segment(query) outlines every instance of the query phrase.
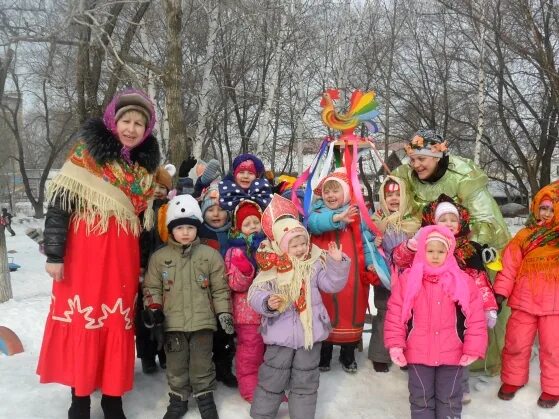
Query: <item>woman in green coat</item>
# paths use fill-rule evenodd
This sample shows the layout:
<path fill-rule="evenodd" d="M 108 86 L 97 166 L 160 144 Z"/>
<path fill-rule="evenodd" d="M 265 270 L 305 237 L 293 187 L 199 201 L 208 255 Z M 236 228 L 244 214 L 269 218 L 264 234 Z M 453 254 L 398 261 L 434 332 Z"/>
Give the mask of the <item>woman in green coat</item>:
<path fill-rule="evenodd" d="M 501 251 L 510 239 L 510 234 L 497 204 L 488 189 L 488 176 L 469 159 L 449 155 L 446 141 L 432 130 L 419 129 L 405 147 L 409 160 L 409 164 L 400 166 L 391 174 L 404 180 L 414 202 L 415 210 L 419 214 L 428 203 L 435 200 L 443 193 L 451 197 L 468 209 L 471 215 L 472 240 L 482 244 L 487 244 Z M 511 310 L 504 306 L 495 328 L 489 331 L 490 339 L 486 359 L 476 362 L 471 369 L 475 371 L 484 371 L 489 375 L 496 375 L 500 370 L 500 354 L 504 343 L 505 325 Z"/>

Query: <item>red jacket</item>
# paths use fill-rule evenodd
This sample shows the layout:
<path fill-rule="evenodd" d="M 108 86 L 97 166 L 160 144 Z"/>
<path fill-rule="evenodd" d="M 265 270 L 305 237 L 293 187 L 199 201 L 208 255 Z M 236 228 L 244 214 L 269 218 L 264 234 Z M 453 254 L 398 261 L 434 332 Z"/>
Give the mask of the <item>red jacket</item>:
<path fill-rule="evenodd" d="M 531 314 L 540 316 L 547 315 L 555 315 L 559 314 L 559 278 L 556 277 L 549 280 L 550 272 L 545 271 L 535 272 L 530 275 L 526 273 L 520 273 L 520 268 L 522 264 L 523 258 L 522 252 L 516 238 L 506 246 L 502 258 L 503 270 L 498 273 L 493 286 L 494 292 L 508 298 L 508 304 L 511 308 L 522 310 Z"/>
<path fill-rule="evenodd" d="M 433 366 L 446 365 L 458 365 L 461 356 L 465 354 L 483 358 L 487 347 L 487 331 L 481 295 L 473 280 L 468 280 L 469 296 L 469 313 L 466 317 L 458 304 L 453 301 L 444 291 L 437 278 L 433 276 L 424 276 L 421 289 L 414 300 L 412 310 L 412 317 L 406 322 L 402 321 L 402 306 L 406 293 L 407 279 L 406 275 L 402 275 L 398 281 L 393 284 L 391 296 L 389 300 L 384 332 L 385 346 L 389 348 L 398 347 L 404 349 L 404 354 L 408 363 Z"/>
<path fill-rule="evenodd" d="M 253 310 L 247 300 L 248 290 L 253 281 L 256 274 L 256 269 L 249 263 L 247 257 L 247 263 L 252 267 L 252 271 L 247 275 L 243 274 L 239 268 L 232 263 L 233 256 L 239 257 L 244 255 L 243 250 L 232 246 L 227 252 L 225 256 L 225 261 L 226 273 L 228 277 L 228 283 L 231 291 L 233 310 L 233 318 L 235 324 L 247 324 L 260 325 L 260 320 L 261 316 Z"/>

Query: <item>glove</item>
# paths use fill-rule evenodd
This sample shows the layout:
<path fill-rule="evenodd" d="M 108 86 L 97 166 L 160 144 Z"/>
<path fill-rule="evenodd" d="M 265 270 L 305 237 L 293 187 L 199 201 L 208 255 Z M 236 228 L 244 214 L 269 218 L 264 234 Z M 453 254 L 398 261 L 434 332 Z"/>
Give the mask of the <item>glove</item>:
<path fill-rule="evenodd" d="M 241 249 L 233 249 L 231 257 L 231 264 L 239 269 L 242 274 L 246 276 L 250 275 L 253 270 L 253 266 L 245 255 Z"/>
<path fill-rule="evenodd" d="M 179 168 L 178 175 L 180 178 L 188 177 L 189 173 L 190 172 L 192 168 L 194 168 L 197 162 L 197 158 L 196 160 L 192 155 L 186 158 L 181 164 Z"/>
<path fill-rule="evenodd" d="M 500 313 L 502 309 L 502 305 L 505 299 L 507 298 L 502 295 L 498 294 L 495 294 L 495 297 L 498 307 L 497 313 Z"/>
<path fill-rule="evenodd" d="M 148 308 L 143 310 L 141 316 L 145 326 L 150 330 L 150 339 L 157 343 L 157 351 L 161 351 L 163 347 L 164 341 L 164 329 L 163 325 L 165 316 L 161 309 L 157 308 L 157 309 Z"/>
<path fill-rule="evenodd" d="M 222 328 L 227 335 L 231 335 L 234 334 L 233 318 L 231 314 L 229 313 L 222 313 L 218 314 L 218 319 Z"/>
<path fill-rule="evenodd" d="M 395 348 L 390 348 L 389 351 L 390 357 L 393 363 L 400 367 L 403 367 L 407 365 L 407 361 L 403 353 L 403 349 L 401 348 L 393 347 Z"/>
<path fill-rule="evenodd" d="M 478 359 L 478 357 L 470 355 L 464 354 L 460 357 L 459 365 L 464 367 L 468 366 Z"/>
<path fill-rule="evenodd" d="M 498 314 L 496 310 L 489 310 L 485 312 L 485 314 L 487 322 L 487 327 L 491 329 L 493 329 L 495 327 L 497 320 L 497 318 Z"/>

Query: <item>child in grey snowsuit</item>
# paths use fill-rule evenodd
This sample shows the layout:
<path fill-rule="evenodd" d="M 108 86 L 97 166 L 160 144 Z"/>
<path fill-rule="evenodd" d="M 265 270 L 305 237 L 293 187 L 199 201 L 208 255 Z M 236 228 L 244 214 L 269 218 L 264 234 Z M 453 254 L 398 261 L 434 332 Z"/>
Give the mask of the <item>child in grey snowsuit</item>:
<path fill-rule="evenodd" d="M 296 208 L 291 213 L 292 217 L 282 217 L 282 210 L 291 202 L 276 194 L 262 216 L 262 223 L 269 240 L 263 242 L 256 255 L 261 271 L 250 286 L 248 299 L 252 308 L 262 315 L 261 331 L 266 348 L 263 364 L 259 367 L 258 382 L 250 412 L 253 419 L 272 419 L 276 417 L 280 405 L 285 396 L 285 391 L 289 389 L 289 414 L 291 419 L 313 419 L 315 415 L 320 373 L 318 369 L 322 341 L 328 337 L 331 329 L 329 316 L 322 302 L 319 290 L 330 293 L 339 292 L 346 284 L 350 266 L 350 261 L 335 244 L 331 243 L 327 253 L 310 243 L 308 232 L 298 220 Z M 275 204 L 282 199 L 280 206 Z"/>

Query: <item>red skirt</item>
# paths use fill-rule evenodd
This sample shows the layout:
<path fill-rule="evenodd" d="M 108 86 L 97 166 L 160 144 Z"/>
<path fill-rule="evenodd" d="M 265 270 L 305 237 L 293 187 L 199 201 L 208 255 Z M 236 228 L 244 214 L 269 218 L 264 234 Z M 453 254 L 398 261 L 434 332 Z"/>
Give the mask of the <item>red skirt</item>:
<path fill-rule="evenodd" d="M 70 222 L 66 245 L 66 254 L 64 260 L 64 277 L 62 281 L 53 283 L 52 300 L 46 324 L 37 370 L 41 383 L 59 383 L 75 388 L 76 396 L 87 396 L 99 388 L 104 395 L 119 396 L 132 389 L 133 383 L 135 357 L 134 336 L 134 313 L 139 280 L 139 242 L 137 237 L 120 229 L 113 217 L 106 233 L 86 235 L 85 222 Z"/>
<path fill-rule="evenodd" d="M 332 330 L 327 341 L 335 344 L 352 343 L 359 342 L 362 337 L 365 316 L 368 305 L 369 284 L 365 267 L 364 255 L 359 222 L 353 222 L 344 230 L 331 231 L 317 236 L 312 236 L 312 242 L 322 249 L 328 249 L 328 244 L 333 241 L 342 246 L 342 250 L 351 260 L 350 272 L 348 276 L 348 281 L 345 286 L 340 292 L 333 294 L 321 292 L 322 300 L 331 320 Z"/>

